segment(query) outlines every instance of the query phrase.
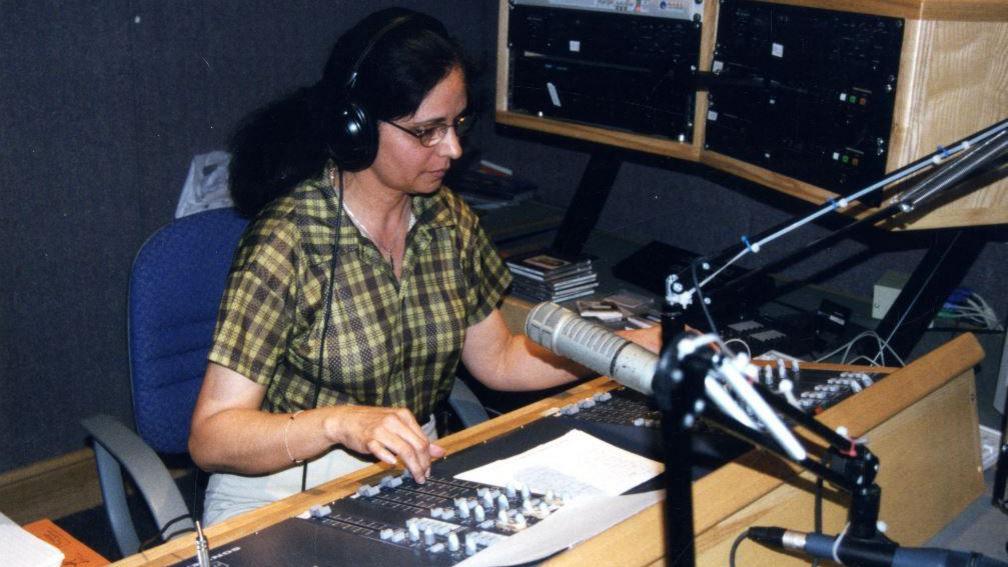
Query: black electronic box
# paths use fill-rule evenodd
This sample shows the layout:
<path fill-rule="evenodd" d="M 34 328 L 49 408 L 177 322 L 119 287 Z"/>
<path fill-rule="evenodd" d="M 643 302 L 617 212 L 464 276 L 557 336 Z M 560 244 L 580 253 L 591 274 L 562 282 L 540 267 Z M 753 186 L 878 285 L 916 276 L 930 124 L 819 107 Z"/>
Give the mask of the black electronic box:
<path fill-rule="evenodd" d="M 692 141 L 695 95 L 692 78 L 699 60 L 702 2 L 655 2 L 644 4 L 617 0 L 607 3 L 571 0 L 559 8 L 552 1 L 516 0 L 509 4 L 508 53 L 509 59 L 508 106 L 511 111 L 556 118 L 687 142 Z"/>
<path fill-rule="evenodd" d="M 748 0 L 721 0 L 708 106 L 705 148 L 845 195 L 853 192 L 884 176 L 888 155 L 904 23 L 902 19 Z"/>

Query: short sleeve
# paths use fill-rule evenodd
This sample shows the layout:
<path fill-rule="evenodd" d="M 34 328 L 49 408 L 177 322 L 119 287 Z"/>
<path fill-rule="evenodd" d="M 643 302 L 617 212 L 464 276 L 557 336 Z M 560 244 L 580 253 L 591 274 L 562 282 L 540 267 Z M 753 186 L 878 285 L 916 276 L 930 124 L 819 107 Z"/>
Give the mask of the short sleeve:
<path fill-rule="evenodd" d="M 511 274 L 506 268 L 496 249 L 472 212 L 465 206 L 465 210 L 471 218 L 473 224 L 463 223 L 470 235 L 468 246 L 463 251 L 463 257 L 469 259 L 469 281 L 468 302 L 470 307 L 466 322 L 467 326 L 472 326 L 486 318 L 500 303 L 507 288 L 511 282 Z"/>
<path fill-rule="evenodd" d="M 233 370 L 263 385 L 268 385 L 275 373 L 284 353 L 293 322 L 294 304 L 292 291 L 296 285 L 296 266 L 295 255 L 299 240 L 294 223 L 272 219 L 257 219 L 249 228 L 243 237 L 233 263 L 219 311 L 209 360 Z"/>

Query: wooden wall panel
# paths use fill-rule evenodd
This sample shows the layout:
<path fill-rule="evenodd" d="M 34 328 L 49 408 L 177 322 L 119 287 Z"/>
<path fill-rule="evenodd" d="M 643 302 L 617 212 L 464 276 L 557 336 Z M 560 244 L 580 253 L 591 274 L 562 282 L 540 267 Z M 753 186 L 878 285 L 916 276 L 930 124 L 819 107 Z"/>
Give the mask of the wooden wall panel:
<path fill-rule="evenodd" d="M 937 146 L 950 143 L 1008 117 L 1008 57 L 1008 22 L 913 21 L 908 24 L 901 74 L 899 114 L 895 121 L 888 169 L 892 170 L 935 151 Z M 1008 222 L 1008 180 L 1002 180 L 979 191 L 967 195 L 913 221 L 912 228 L 990 224 Z"/>

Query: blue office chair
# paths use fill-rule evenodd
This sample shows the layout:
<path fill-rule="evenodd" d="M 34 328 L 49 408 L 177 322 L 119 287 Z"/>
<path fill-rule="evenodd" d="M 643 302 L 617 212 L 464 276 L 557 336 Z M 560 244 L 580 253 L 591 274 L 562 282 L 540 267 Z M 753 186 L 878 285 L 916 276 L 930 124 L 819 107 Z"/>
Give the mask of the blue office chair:
<path fill-rule="evenodd" d="M 206 367 L 206 361 L 216 317 L 234 250 L 247 221 L 228 208 L 202 212 L 179 219 L 157 231 L 143 244 L 134 261 L 129 286 L 128 313 L 128 343 L 136 433 L 108 415 L 94 415 L 81 422 L 93 439 L 104 504 L 119 549 L 125 557 L 139 551 L 140 541 L 127 503 L 122 474 L 124 468 L 145 500 L 163 541 L 194 530 L 193 516 L 159 455 L 186 455 L 191 416 Z"/>
<path fill-rule="evenodd" d="M 139 551 L 140 541 L 129 509 L 121 469 L 126 470 L 146 502 L 163 542 L 194 530 L 193 516 L 159 455 L 185 455 L 195 401 L 201 385 L 217 313 L 235 247 L 247 222 L 229 208 L 202 212 L 176 220 L 151 236 L 142 246 L 133 263 L 128 300 L 128 334 L 133 404 L 136 433 L 108 415 L 96 415 L 81 421 L 93 440 L 105 508 L 118 546 L 124 557 Z M 465 428 L 489 418 L 476 396 L 461 380 L 456 380 L 448 401 Z"/>

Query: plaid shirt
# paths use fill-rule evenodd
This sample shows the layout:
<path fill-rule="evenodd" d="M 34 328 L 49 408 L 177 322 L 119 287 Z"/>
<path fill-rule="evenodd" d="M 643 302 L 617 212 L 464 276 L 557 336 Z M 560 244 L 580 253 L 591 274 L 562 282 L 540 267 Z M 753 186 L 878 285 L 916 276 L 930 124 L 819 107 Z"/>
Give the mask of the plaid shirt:
<path fill-rule="evenodd" d="M 363 236 L 342 210 L 330 319 L 326 341 L 318 405 L 351 404 L 409 408 L 422 421 L 450 392 L 467 328 L 485 318 L 497 306 L 511 278 L 473 212 L 450 190 L 443 188 L 433 195 L 411 197 L 416 222 L 408 235 L 400 281 L 374 244 Z M 262 408 L 274 412 L 287 412 L 312 406 L 325 307 L 324 295 L 330 275 L 336 207 L 332 190 L 318 178 L 305 183 L 267 207 L 246 230 L 236 253 L 219 313 L 209 359 L 268 387 Z"/>

